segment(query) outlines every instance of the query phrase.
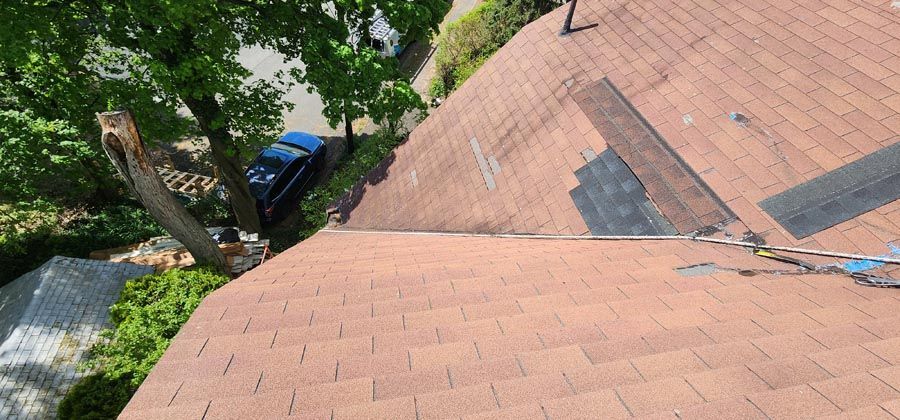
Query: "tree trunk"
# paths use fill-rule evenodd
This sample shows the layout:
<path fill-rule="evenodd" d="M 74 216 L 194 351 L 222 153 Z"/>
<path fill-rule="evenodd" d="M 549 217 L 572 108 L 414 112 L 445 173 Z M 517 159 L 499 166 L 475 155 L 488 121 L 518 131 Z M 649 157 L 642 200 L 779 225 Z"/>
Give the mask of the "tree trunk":
<path fill-rule="evenodd" d="M 353 154 L 355 149 L 354 144 L 354 135 L 351 117 L 350 117 L 349 113 L 345 110 L 344 114 L 345 124 L 345 131 L 347 143 L 347 154 Z M 345 104 L 345 108 L 346 110 L 346 102 Z"/>
<path fill-rule="evenodd" d="M 260 220 L 256 208 L 256 199 L 251 195 L 239 154 L 227 126 L 222 125 L 213 129 L 212 122 L 221 115 L 222 111 L 217 101 L 213 98 L 206 97 L 198 99 L 185 99 L 184 102 L 198 121 L 201 129 L 208 138 L 214 159 L 229 196 L 230 202 L 239 226 L 245 231 L 252 233 L 261 232 Z"/>
<path fill-rule="evenodd" d="M 163 226 L 173 237 L 184 245 L 194 258 L 197 263 L 213 265 L 224 273 L 228 273 L 225 257 L 204 227 L 199 224 L 175 198 L 167 188 L 149 161 L 142 138 L 132 115 L 127 111 L 117 111 L 96 114 L 102 130 L 101 139 L 102 147 L 118 171 L 123 177 L 127 186 L 159 224 Z"/>

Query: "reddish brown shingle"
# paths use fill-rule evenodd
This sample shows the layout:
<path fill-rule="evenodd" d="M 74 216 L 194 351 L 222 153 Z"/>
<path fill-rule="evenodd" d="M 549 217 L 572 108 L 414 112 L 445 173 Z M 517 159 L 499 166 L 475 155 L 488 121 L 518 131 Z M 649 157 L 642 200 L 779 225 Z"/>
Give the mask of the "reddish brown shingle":
<path fill-rule="evenodd" d="M 754 6 L 691 1 L 683 4 L 656 1 L 615 6 L 598 0 L 579 3 L 576 22 L 598 25 L 562 38 L 555 34 L 566 10 L 557 10 L 529 25 L 432 114 L 391 157 L 388 164 L 352 195 L 351 205 L 344 207 L 347 226 L 363 228 L 481 232 L 519 232 L 582 235 L 588 231 L 568 192 L 578 184 L 573 172 L 585 164 L 581 152 L 589 147 L 600 154 L 613 139 L 604 139 L 575 102 L 575 93 L 607 76 L 678 154 L 743 222 L 730 232 L 739 235 L 750 229 L 773 244 L 878 254 L 889 252 L 883 243 L 897 239 L 900 221 L 876 210 L 861 216 L 868 222 L 858 226 L 841 224 L 805 240 L 796 240 L 758 207 L 757 202 L 896 142 L 900 118 L 898 66 L 898 54 L 900 19 L 888 4 L 856 4 L 846 13 L 842 4 L 822 4 L 814 7 L 791 0 Z M 468 143 L 475 136 L 486 156 L 495 156 L 500 166 L 496 189 L 488 192 Z M 686 208 L 667 198 L 672 193 L 644 181 L 654 202 L 676 225 L 688 220 Z M 696 208 L 692 224 L 721 219 L 722 212 L 702 212 Z M 741 128 L 727 116 L 734 111 L 750 117 L 751 127 Z M 408 174 L 415 169 L 420 184 L 411 187 Z M 873 26 L 871 16 L 890 24 Z M 878 239 L 856 240 L 862 233 Z M 693 122 L 685 125 L 683 116 L 690 115 Z M 639 156 L 653 161 L 653 153 Z"/>
<path fill-rule="evenodd" d="M 691 418 L 848 416 L 865 418 L 899 412 L 900 290 L 863 288 L 844 275 L 792 275 L 796 267 L 752 255 L 742 248 L 683 240 L 571 240 L 322 231 L 215 292 L 201 304 L 126 408 L 122 418 L 310 417 L 315 418 L 509 418 L 650 416 Z M 567 192 L 579 183 L 572 173 L 583 165 L 582 150 L 604 151 L 606 142 L 569 94 L 608 76 L 678 154 L 741 220 L 727 227 L 737 236 L 751 229 L 773 244 L 851 252 L 884 253 L 900 231 L 900 202 L 894 202 L 797 242 L 755 204 L 765 198 L 894 143 L 900 125 L 898 60 L 900 17 L 883 3 L 782 1 L 739 4 L 693 0 L 613 3 L 591 0 L 580 2 L 575 25 L 598 24 L 562 38 L 556 35 L 564 10 L 557 10 L 528 26 L 433 113 L 351 199 L 345 227 L 410 230 L 584 234 L 588 231 Z M 488 191 L 468 142 L 473 137 L 500 165 L 496 188 Z M 674 269 L 708 262 L 728 269 L 689 278 Z M 725 113 L 743 112 L 761 132 L 736 126 Z M 836 259 L 797 255 L 821 265 Z M 412 169 L 417 171 L 418 186 L 409 182 Z M 879 273 L 899 273 L 890 265 Z M 736 270 L 756 270 L 752 277 Z"/>
<path fill-rule="evenodd" d="M 446 302 L 446 307 L 398 306 L 398 313 L 359 315 L 355 303 L 327 298 L 293 300 L 296 309 L 328 310 L 330 323 L 302 328 L 275 321 L 259 325 L 260 330 L 222 335 L 231 320 L 208 320 L 204 302 L 196 320 L 178 337 L 127 408 L 125 416 L 153 417 L 193 410 L 207 403 L 212 419 L 236 410 L 249 416 L 280 413 L 292 406 L 293 415 L 349 416 L 393 412 L 398 416 L 460 416 L 504 410 L 526 410 L 536 404 L 558 413 L 584 414 L 600 408 L 615 413 L 650 414 L 673 409 L 700 413 L 732 405 L 741 410 L 740 398 L 747 397 L 766 414 L 837 414 L 832 402 L 848 410 L 897 398 L 884 386 L 860 403 L 821 397 L 845 382 L 860 389 L 897 380 L 890 367 L 897 362 L 895 336 L 900 336 L 893 316 L 900 294 L 890 289 L 867 289 L 861 294 L 848 277 L 761 274 L 754 277 L 715 275 L 700 288 L 681 291 L 667 285 L 680 277 L 673 268 L 699 263 L 744 264 L 757 269 L 789 268 L 780 263 L 746 255 L 743 249 L 683 241 L 573 241 L 356 233 L 322 232 L 211 295 L 210 304 L 239 308 L 249 305 L 240 296 L 293 287 L 328 289 L 342 297 L 340 284 L 372 303 L 421 299 Z M 548 295 L 528 295 L 528 313 L 485 312 L 480 319 L 467 321 L 461 313 L 470 300 L 452 298 L 477 292 L 486 267 L 495 267 L 491 277 L 516 280 L 506 285 L 485 281 L 482 289 L 494 291 L 548 281 L 535 267 L 560 267 L 564 277 L 605 279 L 596 269 L 600 265 L 612 280 L 642 278 L 642 290 L 654 292 L 638 299 L 657 299 L 662 311 L 651 316 L 638 312 L 601 310 L 624 300 L 620 289 L 603 281 L 589 303 L 557 296 L 587 290 L 582 282 L 559 283 L 562 289 Z M 432 288 L 410 297 L 377 291 L 402 289 L 429 277 L 467 286 L 462 290 Z M 399 272 L 419 271 L 420 276 L 398 278 L 394 284 L 361 292 L 347 278 L 363 275 L 375 279 L 393 277 Z M 684 312 L 709 313 L 700 327 L 660 324 L 654 316 Z M 826 327 L 805 315 L 820 311 L 853 309 L 866 317 L 833 318 Z M 737 288 L 725 304 L 715 298 L 716 289 Z M 760 299 L 803 295 L 816 299 L 770 301 Z M 516 302 L 518 298 L 500 293 L 490 303 Z M 458 261 L 466 261 L 481 272 L 454 269 Z M 279 337 L 293 336 L 292 345 L 278 347 Z M 791 391 L 767 394 L 762 386 Z M 582 316 L 571 318 L 577 308 L 590 309 Z M 716 308 L 735 308 L 727 318 Z M 286 270 L 296 270 L 290 279 L 278 275 Z M 703 400 L 733 401 L 709 406 Z M 215 339 L 216 351 L 205 354 Z"/>

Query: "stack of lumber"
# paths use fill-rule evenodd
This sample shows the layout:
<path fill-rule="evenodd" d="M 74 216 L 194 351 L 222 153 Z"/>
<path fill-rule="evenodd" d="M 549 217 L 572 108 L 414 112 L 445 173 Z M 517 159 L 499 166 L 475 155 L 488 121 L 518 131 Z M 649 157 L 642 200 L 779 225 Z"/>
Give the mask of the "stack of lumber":
<path fill-rule="evenodd" d="M 115 262 L 126 262 L 136 264 L 153 266 L 158 273 L 174 268 L 191 266 L 195 263 L 194 259 L 184 246 L 174 238 L 166 236 L 153 238 L 144 242 L 116 248 L 95 251 L 90 254 L 91 259 Z M 237 275 L 247 271 L 262 263 L 269 253 L 269 241 L 265 239 L 260 240 L 257 234 L 251 234 L 241 231 L 239 234 L 240 242 L 220 244 L 219 246 L 226 258 L 227 263 L 232 274 Z M 208 228 L 211 234 L 223 228 Z"/>
<path fill-rule="evenodd" d="M 240 253 L 231 253 L 223 251 L 226 256 L 227 265 L 231 267 L 232 274 L 239 274 L 248 271 L 254 267 L 260 265 L 269 253 L 269 240 L 259 240 L 258 234 L 251 234 L 241 231 L 240 234 L 242 247 Z"/>

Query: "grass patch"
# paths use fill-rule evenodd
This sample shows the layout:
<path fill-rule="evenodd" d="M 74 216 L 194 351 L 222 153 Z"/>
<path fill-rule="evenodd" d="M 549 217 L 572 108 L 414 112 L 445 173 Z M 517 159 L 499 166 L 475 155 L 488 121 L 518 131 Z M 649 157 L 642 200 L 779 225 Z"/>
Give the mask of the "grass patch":
<path fill-rule="evenodd" d="M 168 347 L 172 339 L 203 299 L 210 293 L 230 281 L 229 277 L 219 274 L 214 270 L 203 267 L 191 269 L 174 269 L 161 274 L 147 275 L 127 282 L 118 300 L 110 309 L 110 319 L 115 327 L 101 332 L 101 341 L 92 347 L 90 358 L 84 367 L 96 370 L 94 374 L 84 378 L 70 390 L 59 406 L 59 419 L 98 418 L 113 418 L 119 413 Z"/>

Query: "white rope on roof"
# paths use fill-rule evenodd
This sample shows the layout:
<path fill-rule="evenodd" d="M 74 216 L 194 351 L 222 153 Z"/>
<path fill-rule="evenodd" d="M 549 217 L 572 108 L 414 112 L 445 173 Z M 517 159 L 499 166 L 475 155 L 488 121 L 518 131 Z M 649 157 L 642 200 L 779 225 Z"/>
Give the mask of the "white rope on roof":
<path fill-rule="evenodd" d="M 634 240 L 638 241 L 659 240 L 684 240 L 711 243 L 763 250 L 787 252 L 855 260 L 865 260 L 893 264 L 900 264 L 900 259 L 888 257 L 836 252 L 831 251 L 756 244 L 755 243 L 703 237 L 682 235 L 666 236 L 587 236 L 565 235 L 525 234 L 495 234 L 473 233 L 434 232 L 420 231 L 394 231 L 326 228 L 321 231 L 337 233 L 354 234 L 404 235 L 417 236 L 481 237 L 490 238 L 525 239 L 580 240 L 611 241 Z"/>

